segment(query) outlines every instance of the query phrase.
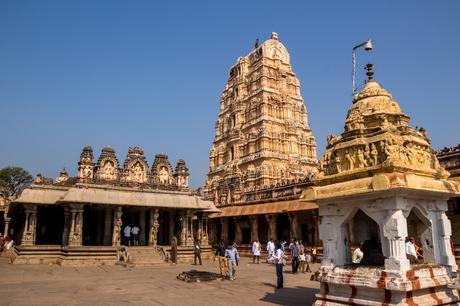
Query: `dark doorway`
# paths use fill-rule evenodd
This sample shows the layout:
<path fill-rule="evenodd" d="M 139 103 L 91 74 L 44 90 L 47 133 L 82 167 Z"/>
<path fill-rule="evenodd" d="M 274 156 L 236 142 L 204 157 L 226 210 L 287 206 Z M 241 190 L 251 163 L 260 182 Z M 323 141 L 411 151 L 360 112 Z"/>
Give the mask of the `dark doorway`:
<path fill-rule="evenodd" d="M 38 206 L 37 211 L 36 245 L 61 245 L 64 225 L 64 212 L 62 206 Z"/>
<path fill-rule="evenodd" d="M 236 237 L 235 238 L 236 231 L 236 227 L 235 223 L 234 218 L 228 218 L 228 241 L 230 242 L 234 242 Z"/>
<path fill-rule="evenodd" d="M 257 217 L 258 227 L 258 236 L 259 240 L 262 244 L 266 244 L 267 243 L 269 238 L 268 235 L 268 223 L 266 219 L 265 215 L 260 215 Z"/>
<path fill-rule="evenodd" d="M 290 235 L 290 221 L 287 213 L 282 213 L 278 215 L 277 222 L 277 239 L 284 241 L 289 242 L 291 238 Z"/>
<path fill-rule="evenodd" d="M 251 242 L 251 232 L 250 221 L 248 216 L 244 216 L 240 218 L 240 224 L 242 235 L 242 244 L 250 244 Z"/>

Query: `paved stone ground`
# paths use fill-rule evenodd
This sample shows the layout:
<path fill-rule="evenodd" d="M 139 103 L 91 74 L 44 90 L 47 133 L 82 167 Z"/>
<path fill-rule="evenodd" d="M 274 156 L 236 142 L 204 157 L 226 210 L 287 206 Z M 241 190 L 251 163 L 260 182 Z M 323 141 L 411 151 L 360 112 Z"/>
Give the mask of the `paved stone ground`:
<path fill-rule="evenodd" d="M 319 283 L 310 280 L 311 273 L 292 275 L 289 266 L 285 266 L 285 289 L 275 290 L 276 276 L 274 266 L 266 264 L 252 264 L 249 259 L 243 258 L 237 270 L 237 279 L 233 281 L 215 281 L 195 283 L 188 283 L 175 278 L 180 272 L 196 269 L 202 271 L 217 272 L 217 262 L 205 261 L 201 267 L 187 264 L 171 265 L 167 264 L 153 267 L 139 267 L 127 268 L 120 266 L 98 266 L 76 267 L 49 265 L 9 265 L 5 258 L 0 258 L 0 305 L 7 305 L 265 305 L 269 304 L 280 305 L 311 305 L 314 300 L 314 294 L 318 291 Z M 313 266 L 314 271 L 318 268 L 317 264 Z"/>

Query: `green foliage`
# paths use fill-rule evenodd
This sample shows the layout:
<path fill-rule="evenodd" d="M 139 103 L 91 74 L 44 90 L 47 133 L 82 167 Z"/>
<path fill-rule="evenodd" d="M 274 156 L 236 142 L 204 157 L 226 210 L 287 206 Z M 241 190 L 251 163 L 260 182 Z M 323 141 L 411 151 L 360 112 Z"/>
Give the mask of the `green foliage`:
<path fill-rule="evenodd" d="M 0 186 L 4 187 L 8 192 L 10 197 L 14 197 L 18 196 L 23 189 L 24 188 L 32 183 L 33 179 L 31 175 L 24 169 L 20 167 L 6 167 L 1 169 L 0 170 Z"/>

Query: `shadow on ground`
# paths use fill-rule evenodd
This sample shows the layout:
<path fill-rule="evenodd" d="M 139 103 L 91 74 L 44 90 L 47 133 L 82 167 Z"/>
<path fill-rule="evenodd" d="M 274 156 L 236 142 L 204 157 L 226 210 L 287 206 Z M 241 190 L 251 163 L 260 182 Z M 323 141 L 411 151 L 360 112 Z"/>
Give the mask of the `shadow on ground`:
<path fill-rule="evenodd" d="M 277 289 L 273 284 L 267 283 L 263 284 L 272 288 L 273 288 L 273 293 L 268 293 L 262 298 L 259 300 L 266 302 L 279 305 L 312 305 L 315 300 L 315 294 L 320 291 L 317 289 L 299 286 L 292 288 L 287 288 Z"/>

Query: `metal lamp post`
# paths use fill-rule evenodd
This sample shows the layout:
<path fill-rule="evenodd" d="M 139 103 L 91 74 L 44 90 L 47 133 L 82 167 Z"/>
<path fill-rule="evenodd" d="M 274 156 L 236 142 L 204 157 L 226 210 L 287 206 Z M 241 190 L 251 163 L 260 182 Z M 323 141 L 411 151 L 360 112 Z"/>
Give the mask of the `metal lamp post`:
<path fill-rule="evenodd" d="M 368 39 L 368 40 L 364 42 L 353 47 L 352 52 L 352 94 L 354 97 L 356 90 L 356 78 L 355 74 L 356 68 L 355 69 L 356 63 L 356 50 L 361 47 L 364 47 L 364 50 L 370 52 L 373 48 L 371 39 Z"/>

